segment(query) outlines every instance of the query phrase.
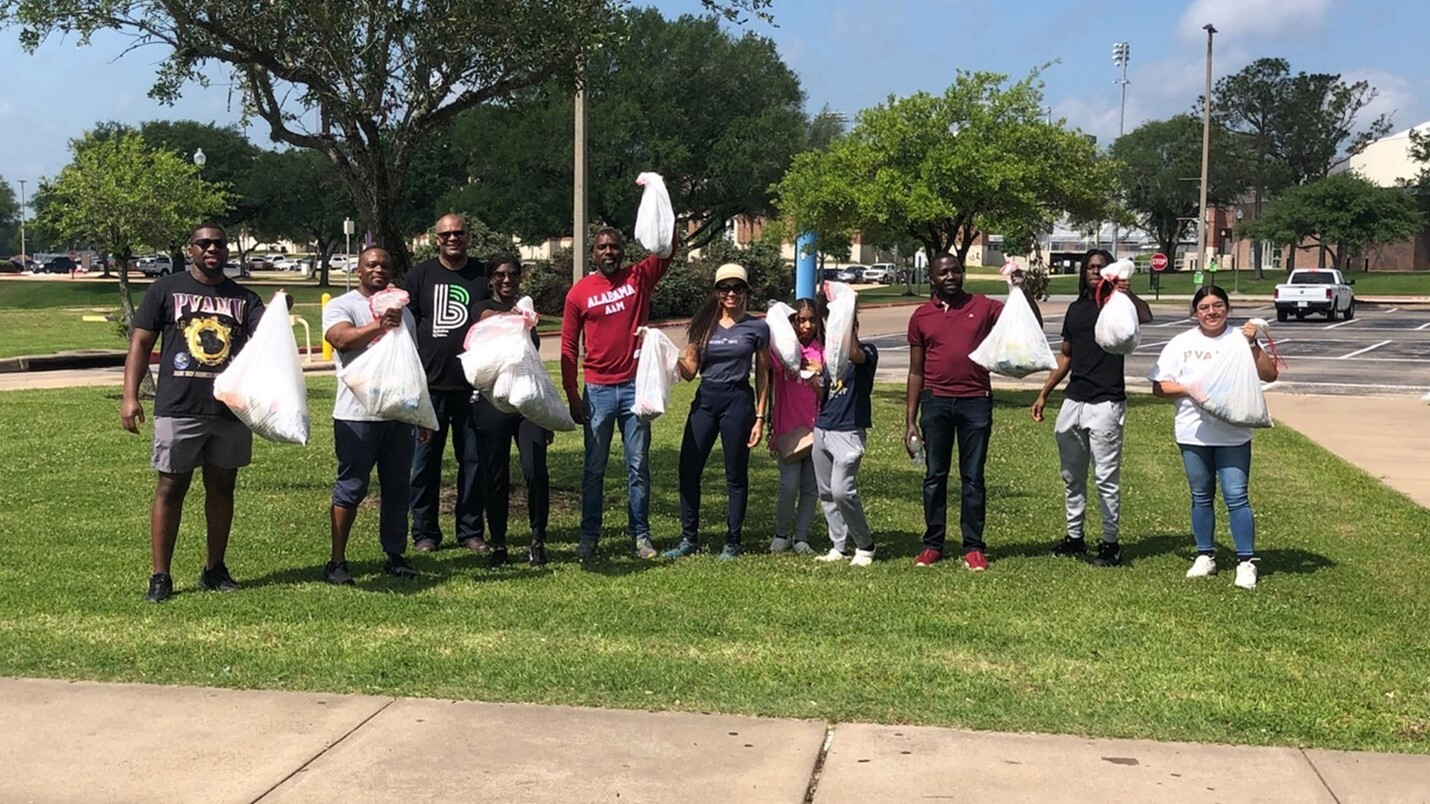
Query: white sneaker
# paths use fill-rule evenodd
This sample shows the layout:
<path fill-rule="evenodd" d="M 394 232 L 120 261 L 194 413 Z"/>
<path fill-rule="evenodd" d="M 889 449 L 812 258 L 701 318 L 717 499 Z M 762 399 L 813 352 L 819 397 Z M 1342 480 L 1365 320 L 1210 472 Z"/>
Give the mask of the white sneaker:
<path fill-rule="evenodd" d="M 1245 589 L 1253 589 L 1257 586 L 1259 570 L 1257 564 L 1252 561 L 1248 560 L 1239 562 L 1236 571 L 1235 586 Z"/>
<path fill-rule="evenodd" d="M 789 540 L 781 537 L 776 537 L 771 540 L 769 551 L 772 553 L 779 553 L 787 551 L 789 548 Z"/>
<path fill-rule="evenodd" d="M 1186 574 L 1186 578 L 1197 578 L 1217 575 L 1217 567 L 1215 559 L 1211 556 L 1203 555 L 1198 555 L 1191 567 Z"/>
<path fill-rule="evenodd" d="M 807 541 L 802 540 L 795 541 L 792 549 L 795 554 L 812 554 L 814 551 Z"/>
<path fill-rule="evenodd" d="M 831 548 L 828 552 L 815 558 L 816 561 L 825 562 L 831 562 L 844 561 L 846 557 L 839 551 L 837 549 Z"/>
<path fill-rule="evenodd" d="M 872 548 L 868 550 L 856 549 L 854 556 L 850 562 L 850 566 L 866 567 L 872 565 L 874 558 L 875 552 Z"/>

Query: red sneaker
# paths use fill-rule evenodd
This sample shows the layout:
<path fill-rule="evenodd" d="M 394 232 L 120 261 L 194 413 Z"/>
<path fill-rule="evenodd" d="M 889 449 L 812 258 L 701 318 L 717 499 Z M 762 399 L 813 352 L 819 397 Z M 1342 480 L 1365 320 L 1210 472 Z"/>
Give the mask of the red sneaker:
<path fill-rule="evenodd" d="M 964 563 L 967 569 L 971 571 L 982 571 L 988 569 L 988 562 L 985 557 L 983 552 L 978 550 L 973 550 L 966 553 L 964 559 Z"/>
<path fill-rule="evenodd" d="M 928 567 L 941 560 L 941 551 L 931 548 L 927 548 L 920 553 L 915 560 L 914 565 L 917 567 Z"/>

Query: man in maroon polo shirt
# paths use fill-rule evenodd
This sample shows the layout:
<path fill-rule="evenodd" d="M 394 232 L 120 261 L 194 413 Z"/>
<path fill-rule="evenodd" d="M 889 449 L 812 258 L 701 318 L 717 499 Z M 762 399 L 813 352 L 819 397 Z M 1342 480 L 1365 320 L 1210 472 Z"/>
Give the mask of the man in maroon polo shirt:
<path fill-rule="evenodd" d="M 984 470 L 992 424 L 992 396 L 989 372 L 968 357 L 989 333 L 1003 311 L 1003 303 L 980 294 L 968 294 L 963 288 L 965 269 L 958 257 L 950 253 L 937 254 L 929 265 L 934 298 L 914 311 L 907 326 L 910 358 L 906 390 L 906 449 L 915 456 L 917 439 L 922 439 L 926 450 L 926 467 L 923 490 L 925 520 L 924 547 L 914 564 L 924 568 L 941 560 L 945 547 L 948 483 L 953 447 L 957 442 L 961 495 L 960 527 L 966 568 L 977 571 L 988 568 L 983 537 L 986 509 Z M 1037 303 L 1027 296 L 1041 324 Z"/>

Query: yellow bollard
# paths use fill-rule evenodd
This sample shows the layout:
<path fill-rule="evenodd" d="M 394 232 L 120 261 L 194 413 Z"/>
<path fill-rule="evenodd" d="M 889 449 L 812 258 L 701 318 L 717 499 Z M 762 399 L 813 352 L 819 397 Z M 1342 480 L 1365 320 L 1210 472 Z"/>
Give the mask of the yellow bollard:
<path fill-rule="evenodd" d="M 322 341 L 322 353 L 324 361 L 331 361 L 333 358 L 333 347 L 324 337 Z M 320 296 L 320 320 L 321 318 L 321 313 L 325 310 L 326 306 L 331 300 L 331 294 L 325 293 Z"/>

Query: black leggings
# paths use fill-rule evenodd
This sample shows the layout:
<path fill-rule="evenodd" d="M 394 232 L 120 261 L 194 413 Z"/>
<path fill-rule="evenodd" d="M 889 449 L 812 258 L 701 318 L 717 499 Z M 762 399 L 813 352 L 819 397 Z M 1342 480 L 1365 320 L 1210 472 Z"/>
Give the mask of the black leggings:
<path fill-rule="evenodd" d="M 549 515 L 549 476 L 547 460 L 547 431 L 515 413 L 502 413 L 483 397 L 472 406 L 472 415 L 478 443 L 480 485 L 484 491 L 484 508 L 487 521 L 487 539 L 492 546 L 499 547 L 506 545 L 510 495 L 510 456 L 513 439 L 517 446 L 527 493 L 528 517 L 533 541 L 545 541 Z"/>
<path fill-rule="evenodd" d="M 679 488 L 682 539 L 698 541 L 702 474 L 717 437 L 722 441 L 728 501 L 726 544 L 740 545 L 748 497 L 748 464 L 750 449 L 747 444 L 756 416 L 753 391 L 748 383 L 722 383 L 702 381 L 696 391 L 684 432 L 679 461 Z"/>

